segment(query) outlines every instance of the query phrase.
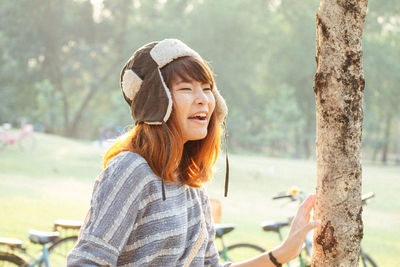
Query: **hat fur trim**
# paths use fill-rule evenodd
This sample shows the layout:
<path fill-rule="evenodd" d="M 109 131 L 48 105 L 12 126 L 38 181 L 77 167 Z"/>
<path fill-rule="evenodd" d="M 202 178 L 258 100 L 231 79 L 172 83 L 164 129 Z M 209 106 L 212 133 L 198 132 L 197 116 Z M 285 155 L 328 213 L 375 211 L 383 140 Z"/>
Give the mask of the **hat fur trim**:
<path fill-rule="evenodd" d="M 228 108 L 224 99 L 219 92 L 219 91 L 216 86 L 214 86 L 213 93 L 216 103 L 214 112 L 216 113 L 217 117 L 217 121 L 219 121 L 221 123 L 225 120 L 228 113 Z"/>
<path fill-rule="evenodd" d="M 142 80 L 137 74 L 130 69 L 125 71 L 122 80 L 122 89 L 127 98 L 128 98 L 132 101 L 139 90 L 143 81 Z"/>
<path fill-rule="evenodd" d="M 157 64 L 159 68 L 161 68 L 171 62 L 175 59 L 186 56 L 191 56 L 203 61 L 203 60 L 198 53 L 179 40 L 175 39 L 165 39 L 161 41 L 151 49 L 150 54 L 152 58 Z"/>
<path fill-rule="evenodd" d="M 164 122 L 166 122 L 170 116 L 170 115 L 172 111 L 173 102 L 172 101 L 172 97 L 170 91 L 165 83 L 164 79 L 163 78 L 162 74 L 160 70 L 160 68 L 157 68 L 162 84 L 169 101 L 168 100 L 168 105 L 166 113 L 163 119 Z"/>

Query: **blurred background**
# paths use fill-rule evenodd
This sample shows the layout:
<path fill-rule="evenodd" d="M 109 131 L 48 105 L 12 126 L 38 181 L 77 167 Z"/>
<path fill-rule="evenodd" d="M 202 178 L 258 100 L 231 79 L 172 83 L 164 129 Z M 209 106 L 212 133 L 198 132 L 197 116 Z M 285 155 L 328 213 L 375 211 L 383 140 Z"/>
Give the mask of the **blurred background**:
<path fill-rule="evenodd" d="M 231 235 L 233 241 L 251 241 L 265 247 L 277 244 L 275 237 L 260 232 L 259 223 L 263 220 L 284 218 L 292 213 L 297 207 L 271 201 L 271 195 L 295 185 L 308 192 L 315 191 L 315 111 L 313 79 L 316 70 L 315 55 L 315 15 L 319 4 L 319 0 L 254 0 L 250 1 L 224 0 L 27 0 L 13 1 L 1 0 L 0 7 L 0 165 L 0 236 L 16 237 L 26 240 L 26 230 L 33 227 L 48 231 L 53 220 L 59 217 L 82 220 L 88 208 L 93 182 L 101 168 L 101 160 L 109 140 L 118 136 L 133 124 L 128 106 L 123 99 L 119 86 L 119 76 L 123 65 L 136 49 L 148 42 L 171 37 L 181 39 L 209 61 L 216 76 L 216 82 L 229 107 L 228 127 L 231 162 L 231 186 L 229 199 L 222 199 L 224 168 L 223 160 L 218 162 L 214 181 L 208 186 L 211 197 L 221 199 L 223 206 L 222 221 L 236 223 L 237 229 Z M 400 198 L 398 194 L 400 188 L 400 4 L 398 0 L 370 0 L 363 35 L 364 67 L 365 81 L 363 136 L 363 192 L 375 191 L 376 197 L 370 205 L 364 209 L 364 245 L 381 266 L 400 266 Z"/>

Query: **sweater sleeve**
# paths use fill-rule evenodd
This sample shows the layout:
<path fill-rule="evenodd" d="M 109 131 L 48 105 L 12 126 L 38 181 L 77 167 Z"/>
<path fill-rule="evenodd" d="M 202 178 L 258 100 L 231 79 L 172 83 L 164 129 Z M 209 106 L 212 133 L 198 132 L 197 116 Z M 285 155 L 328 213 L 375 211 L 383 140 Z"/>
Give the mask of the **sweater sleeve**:
<path fill-rule="evenodd" d="M 100 266 L 116 266 L 118 257 L 126 243 L 132 231 L 134 223 L 136 219 L 140 200 L 143 193 L 143 189 L 147 182 L 145 173 L 141 167 L 145 162 L 144 158 L 132 153 L 121 153 L 114 158 L 106 169 L 102 173 L 95 186 L 92 197 L 91 206 L 84 224 L 81 230 L 80 236 L 76 245 L 67 258 L 67 266 L 73 267 Z"/>
<path fill-rule="evenodd" d="M 219 256 L 218 251 L 215 245 L 215 232 L 216 234 L 213 218 L 212 219 L 211 207 L 209 199 L 205 191 L 204 189 L 202 196 L 203 208 L 208 234 L 209 238 L 206 250 L 204 262 L 204 266 L 217 267 L 215 266 L 222 267 L 227 267 L 231 265 L 231 263 L 225 263 L 223 266 L 219 261 Z"/>

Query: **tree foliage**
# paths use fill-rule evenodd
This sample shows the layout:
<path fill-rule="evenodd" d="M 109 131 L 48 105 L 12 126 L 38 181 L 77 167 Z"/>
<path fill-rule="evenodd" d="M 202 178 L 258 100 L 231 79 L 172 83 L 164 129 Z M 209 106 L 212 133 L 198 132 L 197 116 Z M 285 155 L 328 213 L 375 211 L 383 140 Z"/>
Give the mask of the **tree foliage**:
<path fill-rule="evenodd" d="M 38 3 L 30 0 L 12 1 L 2 1 L 0 12 L 0 122 L 15 122 L 22 117 L 40 125 L 44 131 L 88 139 L 97 137 L 99 128 L 132 124 L 128 107 L 122 98 L 119 87 L 119 71 L 135 49 L 148 42 L 170 37 L 179 38 L 199 52 L 211 65 L 215 73 L 218 87 L 226 99 L 230 112 L 228 120 L 230 142 L 233 149 L 243 149 L 296 157 L 309 157 L 313 155 L 315 135 L 315 107 L 312 86 L 315 69 L 315 13 L 319 1 L 269 0 L 255 0 L 250 2 L 234 0 L 163 0 L 104 0 L 94 7 L 89 0 L 43 0 Z M 400 144 L 396 127 L 400 120 L 400 94 L 397 88 L 399 77 L 399 4 L 395 1 L 371 0 L 364 33 L 364 61 L 366 78 L 364 136 L 366 152 L 384 157 L 384 153 L 390 156 Z"/>

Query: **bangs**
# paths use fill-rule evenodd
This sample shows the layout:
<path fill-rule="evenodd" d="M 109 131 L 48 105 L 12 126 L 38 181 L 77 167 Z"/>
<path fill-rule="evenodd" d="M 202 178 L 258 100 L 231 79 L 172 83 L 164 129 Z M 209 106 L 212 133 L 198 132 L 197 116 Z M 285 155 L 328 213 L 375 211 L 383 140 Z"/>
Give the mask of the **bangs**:
<path fill-rule="evenodd" d="M 193 80 L 203 83 L 207 83 L 211 85 L 212 88 L 214 88 L 214 81 L 213 74 L 209 66 L 201 61 L 197 59 L 192 57 L 186 56 L 187 57 L 182 57 L 175 60 L 165 66 L 161 70 L 166 83 L 169 88 L 172 84 L 177 78 L 181 78 L 185 82 L 189 82 Z"/>

